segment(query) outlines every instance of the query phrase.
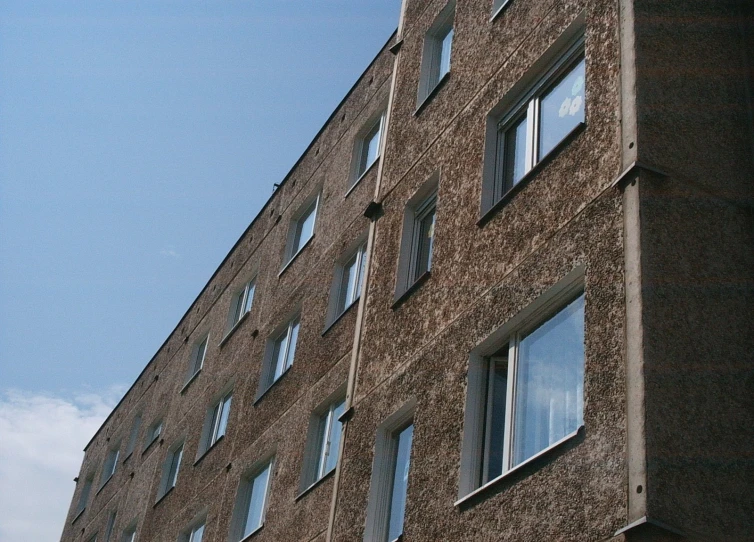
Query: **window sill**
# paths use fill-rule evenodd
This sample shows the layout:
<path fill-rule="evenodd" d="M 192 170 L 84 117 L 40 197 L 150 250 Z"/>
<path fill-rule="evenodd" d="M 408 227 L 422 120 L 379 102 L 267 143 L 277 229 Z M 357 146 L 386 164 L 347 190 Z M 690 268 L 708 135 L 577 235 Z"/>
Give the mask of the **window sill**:
<path fill-rule="evenodd" d="M 586 127 L 586 123 L 579 123 L 547 154 L 536 164 L 512 187 L 497 201 L 484 211 L 477 222 L 477 227 L 482 227 L 503 207 L 548 164 L 558 155 L 561 150 L 572 142 L 577 136 L 583 132 Z"/>
<path fill-rule="evenodd" d="M 201 463 L 203 459 L 223 441 L 226 435 L 221 435 L 213 444 L 204 451 L 202 453 L 195 461 L 192 465 L 196 467 L 200 463 Z"/>
<path fill-rule="evenodd" d="M 228 331 L 224 336 L 220 342 L 218 346 L 222 348 L 230 338 L 248 317 L 251 311 L 246 311 L 239 319 Z"/>
<path fill-rule="evenodd" d="M 71 524 L 73 524 L 83 515 L 86 510 L 86 507 L 84 507 L 75 515 L 71 521 Z"/>
<path fill-rule="evenodd" d="M 128 460 L 132 457 L 133 453 L 133 450 L 126 455 L 122 461 L 122 464 L 125 465 Z"/>
<path fill-rule="evenodd" d="M 190 386 L 198 377 L 202 370 L 201 368 L 195 372 L 186 382 L 181 389 L 179 393 L 182 395 L 185 393 Z"/>
<path fill-rule="evenodd" d="M 292 367 L 292 365 L 287 369 L 275 380 L 265 389 L 257 396 L 252 405 L 255 406 L 268 394 L 268 392 L 272 389 L 288 374 Z"/>
<path fill-rule="evenodd" d="M 240 542 L 245 542 L 249 540 L 264 528 L 264 524 L 262 524 L 253 531 L 239 541 Z"/>
<path fill-rule="evenodd" d="M 157 437 L 151 440 L 146 446 L 142 452 L 142 457 L 154 447 L 155 442 L 158 442 L 159 438 L 159 436 L 157 436 Z"/>
<path fill-rule="evenodd" d="M 288 269 L 297 258 L 312 241 L 316 235 L 312 233 L 312 235 L 299 249 L 296 253 L 292 255 L 286 263 L 282 267 L 278 274 L 278 278 L 280 278 L 284 272 Z"/>
<path fill-rule="evenodd" d="M 353 301 L 336 317 L 325 327 L 321 334 L 323 336 L 328 333 L 328 331 L 334 327 L 336 323 L 342 319 L 350 310 L 352 307 L 357 306 L 359 301 L 360 297 L 358 297 Z"/>
<path fill-rule="evenodd" d="M 494 21 L 504 10 L 509 3 L 510 5 L 510 0 L 505 0 L 503 4 L 495 10 L 490 19 L 490 22 Z"/>
<path fill-rule="evenodd" d="M 414 281 L 412 285 L 408 287 L 405 291 L 396 296 L 392 305 L 391 304 L 391 309 L 395 311 L 417 290 L 429 279 L 431 275 L 430 271 L 426 271 Z"/>
<path fill-rule="evenodd" d="M 539 468 L 554 453 L 561 450 L 565 444 L 579 437 L 583 439 L 585 429 L 582 424 L 577 430 L 572 432 L 553 444 L 502 474 L 494 479 L 487 482 L 481 486 L 455 502 L 453 506 L 462 507 L 467 506 L 478 498 L 483 494 L 487 494 L 493 488 L 512 477 L 517 473 L 521 473 L 527 467 Z"/>
<path fill-rule="evenodd" d="M 355 189 L 362 179 L 364 179 L 369 173 L 380 161 L 381 155 L 378 155 L 374 160 L 356 179 L 349 187 L 344 195 L 344 199 L 348 197 Z"/>
<path fill-rule="evenodd" d="M 432 89 L 422 101 L 418 104 L 416 109 L 413 114 L 415 117 L 420 115 L 425 108 L 433 99 L 446 84 L 450 77 L 450 70 L 442 76 Z"/>
<path fill-rule="evenodd" d="M 172 486 L 160 496 L 153 505 L 153 508 L 156 508 L 167 496 L 171 494 L 171 493 L 175 488 L 175 486 Z"/>
<path fill-rule="evenodd" d="M 297 502 L 323 483 L 328 479 L 335 473 L 336 469 L 334 468 L 329 471 L 298 494 L 294 499 L 295 502 Z"/>
<path fill-rule="evenodd" d="M 113 471 L 113 473 L 108 476 L 108 477 L 101 485 L 97 490 L 95 494 L 95 496 L 99 495 L 99 494 L 106 486 L 113 477 L 115 473 Z"/>

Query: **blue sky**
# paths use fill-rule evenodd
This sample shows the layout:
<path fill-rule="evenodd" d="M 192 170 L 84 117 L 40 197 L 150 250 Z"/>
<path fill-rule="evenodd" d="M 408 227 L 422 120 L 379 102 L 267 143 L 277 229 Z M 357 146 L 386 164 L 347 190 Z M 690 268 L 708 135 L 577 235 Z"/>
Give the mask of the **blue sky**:
<path fill-rule="evenodd" d="M 31 448 L 50 417 L 35 429 L 33 413 L 63 412 L 60 424 L 70 423 L 71 442 L 43 445 L 83 447 L 98 423 L 157 350 L 224 257 L 332 111 L 397 26 L 401 0 L 229 0 L 225 1 L 161 0 L 53 1 L 7 0 L 0 5 L 0 460 L 13 465 L 21 445 L 12 450 L 8 443 L 18 438 Z M 0 520 L 0 539 L 14 542 L 49 538 L 29 534 Z M 80 455 L 58 468 L 65 473 L 63 515 L 67 508 Z M 0 518 L 18 514 L 11 503 L 0 500 Z M 62 519 L 51 530 L 59 537 Z"/>

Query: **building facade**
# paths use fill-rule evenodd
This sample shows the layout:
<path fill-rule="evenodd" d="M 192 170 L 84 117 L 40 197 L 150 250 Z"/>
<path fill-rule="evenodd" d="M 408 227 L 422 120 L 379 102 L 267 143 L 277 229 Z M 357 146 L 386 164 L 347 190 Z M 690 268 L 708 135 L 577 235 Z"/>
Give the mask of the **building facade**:
<path fill-rule="evenodd" d="M 352 88 L 87 447 L 61 540 L 66 542 L 203 541 L 497 541 L 754 540 L 754 101 L 754 30 L 751 3 L 736 0 L 404 0 L 397 31 Z"/>

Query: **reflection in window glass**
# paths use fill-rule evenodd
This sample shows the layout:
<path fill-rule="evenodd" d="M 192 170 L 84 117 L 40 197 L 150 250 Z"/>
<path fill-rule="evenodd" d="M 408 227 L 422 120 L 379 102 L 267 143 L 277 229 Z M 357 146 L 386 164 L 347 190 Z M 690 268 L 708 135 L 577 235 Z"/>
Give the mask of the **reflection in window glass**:
<path fill-rule="evenodd" d="M 388 527 L 388 541 L 395 541 L 403 532 L 408 477 L 410 464 L 410 455 L 413 432 L 413 423 L 400 432 L 396 437 L 397 444 L 396 448 L 395 467 L 393 477 Z"/>
<path fill-rule="evenodd" d="M 515 393 L 515 416 L 511 468 L 550 446 L 570 433 L 576 431 L 583 423 L 584 339 L 584 299 L 582 295 L 557 314 L 520 340 Z"/>
<path fill-rule="evenodd" d="M 540 123 L 539 160 L 546 155 L 569 133 L 585 119 L 585 84 L 585 62 L 583 58 L 571 71 L 563 76 L 548 93 L 543 96 L 540 103 Z"/>
<path fill-rule="evenodd" d="M 264 511 L 271 464 L 268 464 L 264 469 L 248 482 L 249 486 L 248 505 L 247 511 L 241 538 L 244 538 L 263 525 L 264 515 Z"/>

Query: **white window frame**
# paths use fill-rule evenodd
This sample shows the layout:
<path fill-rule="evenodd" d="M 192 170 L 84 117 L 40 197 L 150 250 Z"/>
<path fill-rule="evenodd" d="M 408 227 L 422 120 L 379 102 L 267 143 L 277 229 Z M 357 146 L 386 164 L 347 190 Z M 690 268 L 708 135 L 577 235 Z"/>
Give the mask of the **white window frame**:
<path fill-rule="evenodd" d="M 414 416 L 416 401 L 412 398 L 397 411 L 389 417 L 378 427 L 375 445 L 375 453 L 373 462 L 364 538 L 364 542 L 395 542 L 387 539 L 391 510 L 391 502 L 394 476 L 396 467 L 397 437 L 407 427 L 414 424 Z M 406 500 L 408 503 L 408 485 Z"/>
<path fill-rule="evenodd" d="M 301 327 L 301 319 L 299 314 L 297 314 L 289 319 L 285 325 L 276 329 L 276 331 L 268 338 L 266 347 L 263 366 L 257 394 L 257 400 L 292 367 L 295 357 L 296 348 Z M 280 344 L 279 355 L 276 360 L 274 355 L 278 343 Z M 294 333 L 295 328 L 295 336 L 292 344 L 291 338 Z"/>
<path fill-rule="evenodd" d="M 585 57 L 583 22 L 580 17 L 535 64 L 494 109 L 487 118 L 482 197 L 482 216 L 491 210 L 528 177 L 532 170 L 548 156 L 558 150 L 571 133 L 576 131 L 586 124 L 586 115 L 584 122 L 580 122 L 567 134 L 547 154 L 539 155 L 539 130 L 541 125 L 540 100 L 550 91 L 560 78 L 578 65 Z M 522 177 L 510 183 L 506 179 L 504 163 L 508 149 L 504 135 L 522 120 L 526 128 L 524 172 Z"/>
<path fill-rule="evenodd" d="M 492 13 L 491 20 L 494 20 L 503 10 L 503 8 L 512 0 L 493 0 Z"/>
<path fill-rule="evenodd" d="M 327 319 L 326 323 L 328 327 L 333 323 L 354 304 L 360 299 L 366 265 L 366 254 L 367 242 L 365 237 L 361 236 L 357 242 L 346 251 L 346 256 L 339 259 L 336 264 L 330 296 Z M 349 288 L 351 281 L 344 282 L 346 278 L 352 278 L 349 269 L 353 269 L 353 289 Z"/>
<path fill-rule="evenodd" d="M 100 480 L 100 489 L 110 480 L 117 470 L 119 454 L 120 454 L 120 442 L 118 442 L 109 448 L 103 464 L 103 468 Z"/>
<path fill-rule="evenodd" d="M 435 230 L 437 219 L 437 208 L 439 185 L 439 172 L 433 175 L 417 192 L 409 201 L 405 207 L 397 279 L 394 302 L 398 302 L 404 294 L 408 291 L 421 279 L 430 273 L 436 241 Z M 429 243 L 429 257 L 425 270 L 423 265 L 419 267 L 419 258 L 426 239 L 422 238 L 422 224 L 425 218 L 431 214 L 434 215 L 431 239 Z"/>
<path fill-rule="evenodd" d="M 133 524 L 123 530 L 121 537 L 121 542 L 135 542 L 136 538 L 137 525 Z"/>
<path fill-rule="evenodd" d="M 108 517 L 108 521 L 106 525 L 104 542 L 110 542 L 113 533 L 117 516 L 117 510 L 112 510 Z"/>
<path fill-rule="evenodd" d="M 201 542 L 204 538 L 204 532 L 206 528 L 206 520 L 203 519 L 194 523 L 184 534 L 182 537 L 182 542 Z M 197 539 L 196 536 L 197 532 L 201 529 L 202 533 L 201 538 Z"/>
<path fill-rule="evenodd" d="M 170 447 L 163 463 L 162 473 L 157 500 L 159 500 L 167 494 L 176 485 L 185 449 L 185 440 L 182 440 Z"/>
<path fill-rule="evenodd" d="M 282 274 L 288 266 L 296 257 L 311 241 L 315 236 L 320 195 L 320 191 L 318 189 L 314 194 L 307 198 L 294 215 L 290 222 L 288 232 L 285 254 L 285 262 L 279 274 Z M 310 216 L 314 216 L 310 236 L 304 239 L 302 229 L 303 225 Z"/>
<path fill-rule="evenodd" d="M 328 474 L 336 469 L 339 450 L 339 444 L 342 437 L 342 424 L 338 418 L 344 410 L 346 386 L 342 386 L 313 411 L 310 419 L 307 436 L 300 487 L 302 493 L 317 483 Z M 340 423 L 340 436 L 337 443 L 332 442 L 333 427 Z M 328 460 L 334 453 L 336 457 L 336 465 L 327 471 L 326 467 Z M 336 411 L 341 408 L 340 414 Z"/>
<path fill-rule="evenodd" d="M 367 121 L 359 132 L 356 137 L 352 162 L 353 163 L 348 192 L 359 183 L 359 182 L 381 158 L 383 149 L 385 132 L 386 113 L 386 107 L 382 106 L 378 114 L 373 116 Z M 376 140 L 377 144 L 377 148 L 375 156 L 370 160 L 368 154 L 370 143 Z"/>
<path fill-rule="evenodd" d="M 144 450 L 145 450 L 151 446 L 151 444 L 158 440 L 162 434 L 164 421 L 162 418 L 158 418 L 150 425 L 147 432 L 145 441 Z"/>
<path fill-rule="evenodd" d="M 469 363 L 467 393 L 464 423 L 459 490 L 457 505 L 465 501 L 541 456 L 562 443 L 575 437 L 583 425 L 583 420 L 575 430 L 512 467 L 510 454 L 515 420 L 514 406 L 516 397 L 515 372 L 517 368 L 517 342 L 519 337 L 538 328 L 584 293 L 584 266 L 578 266 L 567 275 L 493 333 L 471 352 Z M 485 476 L 489 454 L 488 425 L 490 421 L 489 412 L 489 375 L 495 355 L 506 343 L 511 347 L 507 358 L 508 368 L 505 413 L 505 423 L 502 474 L 487 480 Z"/>
<path fill-rule="evenodd" d="M 136 447 L 141 426 L 143 419 L 142 413 L 137 413 L 134 417 L 125 453 L 125 457 L 128 458 L 132 454 Z"/>
<path fill-rule="evenodd" d="M 199 459 L 208 451 L 225 436 L 230 419 L 230 411 L 232 404 L 233 391 L 231 389 L 222 393 L 211 405 L 207 410 L 204 426 L 202 433 L 201 445 L 199 449 Z"/>
<path fill-rule="evenodd" d="M 191 381 L 202 370 L 206 356 L 209 344 L 209 333 L 204 333 L 199 340 L 195 341 L 192 347 L 190 358 L 189 368 L 186 382 Z"/>
<path fill-rule="evenodd" d="M 226 334 L 231 331 L 243 320 L 246 315 L 250 313 L 253 304 L 253 300 L 256 287 L 256 279 L 252 279 L 245 283 L 243 287 L 235 293 L 232 299 L 226 329 Z"/>
<path fill-rule="evenodd" d="M 74 515 L 74 520 L 81 515 L 87 506 L 89 497 L 93 486 L 95 476 L 95 472 L 89 472 L 83 480 L 83 484 L 81 492 L 80 492 L 75 514 Z"/>
<path fill-rule="evenodd" d="M 451 71 L 452 42 L 454 38 L 454 28 L 455 0 L 453 0 L 443 8 L 426 34 L 424 41 L 417 99 L 417 107 L 421 106 L 429 97 L 433 95 L 434 91 Z M 449 38 L 447 51 L 444 47 L 445 41 Z"/>
<path fill-rule="evenodd" d="M 241 479 L 239 483 L 231 524 L 231 532 L 229 540 L 234 541 L 245 540 L 261 529 L 264 525 L 266 512 L 269 501 L 270 488 L 274 471 L 274 456 L 267 456 L 267 458 L 256 462 Z M 245 533 L 249 519 L 252 494 L 256 483 L 263 483 L 263 498 L 259 515 L 259 524 L 254 526 L 249 532 Z M 259 478 L 267 471 L 265 481 Z"/>

